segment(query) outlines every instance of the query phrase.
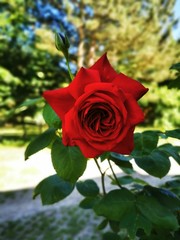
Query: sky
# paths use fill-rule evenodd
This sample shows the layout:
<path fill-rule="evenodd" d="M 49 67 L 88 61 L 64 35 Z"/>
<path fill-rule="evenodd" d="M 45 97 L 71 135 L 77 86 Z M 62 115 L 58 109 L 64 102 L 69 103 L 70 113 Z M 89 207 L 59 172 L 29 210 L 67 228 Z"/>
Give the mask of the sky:
<path fill-rule="evenodd" d="M 180 39 L 180 0 L 176 0 L 176 3 L 174 7 L 175 17 L 179 19 L 179 22 L 177 26 L 173 31 L 173 35 L 175 39 Z"/>

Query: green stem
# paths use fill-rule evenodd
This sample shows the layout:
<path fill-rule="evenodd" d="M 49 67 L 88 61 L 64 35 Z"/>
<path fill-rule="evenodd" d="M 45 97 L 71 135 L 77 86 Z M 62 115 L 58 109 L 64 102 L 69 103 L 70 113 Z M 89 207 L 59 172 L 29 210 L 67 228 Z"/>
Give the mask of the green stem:
<path fill-rule="evenodd" d="M 66 61 L 68 69 L 68 72 L 71 80 L 73 80 L 74 77 L 71 71 L 69 63 L 69 59 L 66 57 Z"/>
<path fill-rule="evenodd" d="M 111 163 L 109 159 L 108 158 L 108 162 L 111 170 L 114 178 L 118 186 L 122 189 L 123 188 L 120 184 L 116 175 L 114 171 Z"/>
<path fill-rule="evenodd" d="M 104 176 L 105 178 L 105 173 L 103 173 L 99 164 L 96 158 L 94 158 L 96 164 L 98 168 L 100 173 L 101 173 L 101 179 L 103 194 L 105 195 L 106 194 L 105 185 Z"/>

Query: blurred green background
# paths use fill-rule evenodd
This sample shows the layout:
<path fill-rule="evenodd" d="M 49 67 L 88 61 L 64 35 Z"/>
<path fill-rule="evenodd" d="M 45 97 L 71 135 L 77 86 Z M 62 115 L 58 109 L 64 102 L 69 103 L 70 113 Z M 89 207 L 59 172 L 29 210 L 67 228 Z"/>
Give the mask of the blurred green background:
<path fill-rule="evenodd" d="M 175 71 L 169 69 L 171 65 L 180 61 L 180 26 L 179 19 L 180 5 L 179 0 L 172 0 L 168 1 L 164 0 L 149 0 L 143 1 L 121 0 L 99 1 L 92 0 L 76 1 L 47 0 L 35 1 L 12 0 L 6 1 L 0 0 L 0 126 L 3 127 L 24 128 L 24 135 L 26 135 L 26 126 L 31 126 L 31 130 L 34 124 L 43 125 L 40 115 L 42 104 L 38 99 L 44 90 L 57 88 L 62 84 L 69 81 L 65 61 L 63 57 L 56 49 L 54 43 L 54 31 L 61 31 L 62 26 L 66 31 L 71 43 L 70 53 L 71 57 L 71 68 L 74 75 L 81 66 L 90 67 L 104 52 L 108 52 L 108 57 L 113 66 L 118 72 L 122 72 L 135 79 L 139 80 L 151 90 L 149 92 L 140 103 L 146 115 L 146 119 L 144 126 L 158 127 L 167 129 L 171 129 L 178 126 L 180 122 L 178 111 L 180 96 L 177 89 L 168 89 L 168 84 L 175 76 Z M 35 104 L 29 108 L 19 107 L 26 99 L 36 99 L 37 104 Z"/>

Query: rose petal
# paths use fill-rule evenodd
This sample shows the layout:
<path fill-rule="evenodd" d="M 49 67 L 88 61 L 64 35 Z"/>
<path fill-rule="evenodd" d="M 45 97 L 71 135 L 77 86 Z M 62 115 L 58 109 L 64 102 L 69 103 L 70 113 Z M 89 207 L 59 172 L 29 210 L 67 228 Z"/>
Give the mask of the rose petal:
<path fill-rule="evenodd" d="M 60 118 L 62 121 L 64 118 L 64 116 L 74 104 L 75 101 L 73 97 L 69 94 L 68 87 L 64 88 L 60 88 L 55 90 L 49 90 L 44 92 L 43 95 L 43 96 L 52 108 Z"/>
<path fill-rule="evenodd" d="M 96 106 L 97 108 L 105 104 L 110 107 L 106 110 L 113 112 L 114 112 L 115 116 L 114 120 L 116 120 L 116 125 L 114 130 L 110 129 L 111 133 L 107 132 L 108 140 L 114 140 L 118 139 L 118 142 L 124 138 L 130 126 L 129 122 L 127 125 L 127 111 L 122 100 L 124 101 L 126 98 L 118 88 L 114 88 L 118 91 L 114 92 L 118 95 L 114 95 L 112 91 L 107 91 L 107 89 L 110 90 L 111 84 L 109 83 L 96 83 L 91 85 L 97 85 L 97 89 L 102 89 L 98 87 L 99 84 L 105 86 L 104 91 L 96 91 L 90 92 L 86 92 L 80 97 L 78 99 L 75 104 L 74 108 L 77 113 L 81 110 L 82 115 L 78 115 L 81 116 L 81 120 L 80 120 L 83 125 L 83 129 L 82 130 L 82 125 L 76 123 L 74 127 L 79 127 L 78 132 L 83 134 L 81 134 L 85 139 L 89 137 L 92 141 L 100 142 L 101 145 L 102 140 L 97 132 L 93 132 L 92 130 L 88 128 L 87 123 L 84 118 L 82 116 L 85 116 L 86 110 L 90 109 L 92 105 Z M 123 128 L 122 132 L 121 128 Z M 117 142 L 115 142 L 115 146 L 116 144 Z M 73 132 L 73 127 L 72 130 Z"/>
<path fill-rule="evenodd" d="M 63 121 L 62 123 L 62 141 L 65 146 L 74 146 L 74 143 L 70 140 L 72 139 L 68 137 L 70 136 L 66 133 L 66 129 L 64 125 L 65 125 Z"/>
<path fill-rule="evenodd" d="M 128 94 L 126 94 L 127 99 L 124 104 L 127 110 L 128 114 L 128 119 L 131 125 L 136 125 L 144 121 L 144 114 L 142 110 L 135 100 L 132 95 Z"/>
<path fill-rule="evenodd" d="M 81 68 L 73 80 L 70 84 L 68 88 L 69 88 L 69 93 L 76 99 L 84 93 L 84 88 L 89 84 L 90 84 L 102 81 L 100 79 L 100 77 L 99 72 L 96 70 Z"/>
<path fill-rule="evenodd" d="M 96 148 L 92 147 L 96 145 L 94 143 L 93 146 L 91 146 L 89 142 L 84 141 L 80 140 L 76 140 L 77 147 L 78 145 L 83 155 L 87 158 L 93 158 L 98 156 L 102 154 L 105 150 L 103 151 L 98 150 L 100 149 L 94 149 Z"/>
<path fill-rule="evenodd" d="M 140 99 L 148 90 L 148 88 L 146 88 L 139 82 L 121 73 L 113 80 L 113 84 L 114 84 L 118 85 L 123 92 L 132 94 L 136 100 Z"/>
<path fill-rule="evenodd" d="M 98 156 L 104 152 L 102 151 L 98 150 L 91 146 L 89 142 L 87 142 L 87 139 L 83 137 L 81 137 L 85 135 L 83 135 L 84 133 L 82 128 L 78 127 L 78 125 L 75 112 L 74 113 L 74 109 L 72 109 L 66 114 L 65 119 L 65 123 L 63 126 L 63 144 L 70 146 L 74 146 L 74 145 L 78 146 L 85 157 L 88 158 L 94 157 Z"/>
<path fill-rule="evenodd" d="M 123 102 L 124 102 L 125 98 L 123 93 L 116 85 L 109 83 L 101 83 L 103 82 L 99 83 L 89 84 L 89 85 L 85 87 L 85 91 L 86 93 L 91 92 L 101 92 L 105 94 L 103 95 L 111 96 L 109 95 L 113 95 L 115 96 L 111 98 L 113 98 L 118 96 L 120 101 Z"/>
<path fill-rule="evenodd" d="M 90 69 L 94 69 L 99 71 L 101 79 L 104 82 L 112 82 L 114 78 L 118 75 L 116 71 L 113 68 L 109 62 L 108 58 L 107 60 L 107 55 L 106 53 L 100 57 L 94 65 L 90 67 Z"/>
<path fill-rule="evenodd" d="M 133 127 L 131 128 L 130 128 L 126 136 L 121 142 L 117 144 L 118 145 L 111 150 L 113 152 L 114 152 L 122 154 L 130 154 L 132 151 L 134 147 L 134 136 L 133 131 L 134 133 L 134 127 Z"/>

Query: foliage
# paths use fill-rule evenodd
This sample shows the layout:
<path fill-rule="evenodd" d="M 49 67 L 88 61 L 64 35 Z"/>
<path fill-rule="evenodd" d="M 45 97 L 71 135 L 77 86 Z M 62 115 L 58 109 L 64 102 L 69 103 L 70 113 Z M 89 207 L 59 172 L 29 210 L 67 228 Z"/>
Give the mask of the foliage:
<path fill-rule="evenodd" d="M 62 140 L 61 123 L 57 124 L 57 117 L 51 108 L 46 104 L 43 111 L 43 116 L 50 128 L 33 140 L 27 147 L 25 154 L 25 159 L 46 147 L 51 148 L 51 157 L 54 168 L 57 174 L 49 177 L 41 181 L 34 190 L 34 197 L 41 195 L 42 204 L 46 205 L 55 203 L 65 198 L 76 188 L 83 198 L 79 205 L 82 209 L 91 209 L 96 215 L 105 218 L 99 225 L 100 230 L 104 229 L 103 239 L 144 239 L 144 240 L 161 238 L 166 239 L 177 239 L 179 234 L 180 225 L 179 224 L 180 199 L 178 183 L 179 183 L 179 176 L 160 187 L 155 187 L 140 179 L 133 177 L 134 170 L 131 162 L 133 159 L 138 166 L 153 177 L 162 178 L 166 176 L 170 170 L 171 164 L 170 158 L 173 158 L 180 166 L 180 148 L 169 143 L 168 138 L 180 139 L 180 129 L 169 130 L 165 131 L 153 130 L 134 134 L 135 148 L 129 156 L 111 152 L 106 152 L 98 158 L 93 158 L 101 174 L 102 192 L 96 182 L 90 179 L 83 181 L 78 181 L 79 177 L 83 174 L 86 168 L 87 160 L 76 146 L 64 146 Z M 101 170 L 101 162 L 107 161 L 112 174 L 110 176 Z M 118 178 L 113 169 L 113 164 L 117 165 L 126 175 Z M 105 180 L 108 176 L 111 180 L 111 182 L 114 187 L 107 192 Z M 168 142 L 162 144 L 161 139 Z M 109 232 L 108 228 L 112 229 Z"/>
<path fill-rule="evenodd" d="M 146 110 L 146 112 L 147 118 L 149 122 L 154 122 L 154 126 L 158 127 L 159 126 L 165 126 L 170 129 L 174 126 L 178 126 L 179 128 L 180 118 L 178 113 L 179 111 L 180 95 L 179 91 L 180 85 L 180 74 L 179 63 L 178 63 L 171 65 L 170 70 L 174 70 L 175 74 L 175 75 L 174 79 L 170 79 L 164 83 L 162 84 L 153 83 L 154 86 L 151 91 L 148 95 L 146 99 L 142 102 L 142 104 Z M 158 106 L 157 104 L 158 101 Z"/>
<path fill-rule="evenodd" d="M 3 125 L 7 122 L 17 123 L 27 121 L 31 118 L 31 122 L 34 122 L 33 118 L 42 107 L 40 101 L 28 108 L 18 108 L 27 98 L 38 98 L 45 89 L 53 89 L 64 83 L 69 81 L 66 64 L 60 53 L 59 57 L 52 43 L 52 29 L 55 33 L 61 24 L 65 30 L 71 41 L 70 54 L 72 60 L 69 64 L 74 73 L 80 66 L 84 65 L 88 66 L 103 52 L 108 51 L 111 61 L 118 71 L 122 71 L 128 75 L 146 82 L 150 85 L 152 92 L 148 97 L 146 102 L 142 101 L 142 106 L 147 111 L 148 124 L 154 123 L 155 127 L 165 123 L 169 129 L 174 126 L 178 127 L 179 120 L 177 116 L 178 99 L 179 95 L 175 89 L 173 97 L 164 86 L 168 80 L 172 88 L 171 83 L 178 86 L 179 80 L 171 81 L 170 75 L 168 68 L 178 60 L 179 52 L 179 40 L 174 40 L 172 36 L 172 29 L 176 26 L 177 22 L 173 13 L 174 0 L 170 1 L 138 1 L 134 2 L 122 0 L 121 1 L 113 0 L 104 3 L 92 0 L 80 1 L 42 1 L 44 0 L 33 1 L 11 0 L 7 2 L 3 0 L 0 4 L 0 105 L 1 109 L 0 118 L 0 124 Z M 169 125 L 169 120 L 172 114 L 173 120 Z M 169 112 L 173 108 L 173 114 Z M 163 87 L 158 84 L 163 83 Z M 165 97 L 157 98 L 162 95 Z M 172 99 L 169 104 L 170 97 Z"/>
<path fill-rule="evenodd" d="M 59 63 L 61 59 L 55 51 L 51 51 L 52 47 L 50 45 L 48 49 L 43 49 L 40 43 L 42 43 L 41 39 L 43 36 L 49 37 L 52 33 L 49 34 L 45 27 L 41 27 L 41 38 L 39 36 L 38 33 L 39 28 L 37 24 L 36 20 L 30 10 L 30 6 L 23 4 L 23 1 L 15 1 L 11 0 L 11 1 L 0 3 L 1 8 L 0 13 L 0 39 L 1 37 L 0 46 L 0 86 L 1 116 L 1 125 L 7 121 L 20 122 L 24 121 L 23 116 L 34 116 L 38 109 L 42 107 L 40 104 L 34 104 L 30 109 L 19 107 L 28 98 L 26 97 L 33 98 L 39 97 L 44 89 L 57 87 L 62 82 L 68 81 L 68 77 L 65 70 L 59 69 Z M 61 76 L 62 80 L 58 83 L 57 79 Z M 19 109 L 15 110 L 18 106 Z"/>
<path fill-rule="evenodd" d="M 175 88 L 180 89 L 180 61 L 179 63 L 173 64 L 170 69 L 177 71 L 176 72 L 176 77 L 174 81 L 170 83 L 168 87 L 171 88 Z"/>
<path fill-rule="evenodd" d="M 146 116 L 146 124 L 150 124 L 149 125 L 153 122 L 154 127 L 164 126 L 167 129 L 172 129 L 174 126 L 179 127 L 180 119 L 178 112 L 179 112 L 180 102 L 180 93 L 177 88 L 175 88 L 169 89 L 169 87 L 165 85 L 159 85 L 155 83 L 153 83 L 153 88 L 151 84 L 146 85 L 150 88 L 152 87 L 151 91 L 147 94 L 147 98 L 140 102 L 145 110 Z M 175 80 L 169 81 L 171 86 L 171 82 L 173 83 L 177 80 Z"/>
<path fill-rule="evenodd" d="M 101 194 L 99 187 L 95 181 L 90 179 L 83 181 L 78 181 L 78 179 L 83 173 L 86 167 L 86 161 L 80 152 L 76 147 L 66 147 L 61 143 L 59 134 L 54 136 L 51 140 L 47 134 L 43 134 L 44 141 L 37 141 L 35 146 L 32 141 L 27 148 L 30 155 L 38 151 L 47 146 L 48 141 L 51 148 L 52 159 L 57 175 L 52 176 L 43 180 L 35 189 L 34 193 L 34 197 L 40 194 L 43 204 L 51 204 L 64 198 L 70 194 L 73 190 L 74 185 L 84 198 L 80 203 L 80 207 L 84 209 L 92 209 L 98 216 L 103 216 L 105 220 L 99 225 L 99 229 L 105 228 L 107 223 L 114 233 L 105 233 L 104 239 L 111 235 L 119 239 L 124 230 L 127 231 L 126 235 L 127 239 L 133 239 L 137 236 L 143 239 L 150 239 L 161 234 L 162 237 L 167 235 L 172 239 L 177 239 L 172 236 L 178 235 L 180 202 L 179 195 L 178 177 L 159 188 L 151 186 L 146 182 L 140 179 L 135 178 L 131 175 L 134 171 L 130 172 L 123 177 L 117 178 L 113 171 L 112 164 L 114 163 L 127 173 L 127 169 L 132 170 L 131 160 L 135 159 L 136 164 L 150 175 L 161 178 L 167 175 L 171 165 L 169 159 L 170 156 L 180 164 L 179 148 L 167 143 L 159 145 L 160 139 L 172 137 L 179 139 L 179 130 L 161 132 L 159 131 L 146 131 L 135 134 L 135 148 L 130 156 L 124 156 L 120 154 L 112 153 L 106 153 L 106 157 L 102 157 L 102 161 L 108 161 L 112 172 L 111 180 L 112 184 L 116 186 L 116 190 L 110 190 L 107 194 L 105 186 L 105 172 L 101 172 L 102 182 L 104 185 L 103 191 Z M 129 163 L 125 169 L 121 167 L 121 163 Z M 100 159 L 95 161 L 100 169 Z M 25 156 L 27 157 L 27 150 Z"/>
<path fill-rule="evenodd" d="M 58 175 L 63 178 L 63 179 L 73 183 L 77 181 L 77 180 L 83 173 L 86 168 L 86 160 L 85 158 L 77 147 L 65 147 L 62 142 L 58 137 L 53 143 L 51 151 L 51 156 L 53 165 Z"/>
<path fill-rule="evenodd" d="M 175 19 L 173 12 L 174 0 L 170 1 L 139 1 L 133 2 L 129 0 L 111 0 L 107 2 L 101 2 L 93 0 L 88 0 L 84 1 L 76 2 L 67 1 L 67 15 L 69 20 L 76 26 L 79 36 L 78 55 L 78 59 L 77 63 L 80 68 L 82 65 L 89 66 L 95 61 L 97 52 L 101 55 L 106 50 L 109 54 L 111 61 L 118 71 L 122 71 L 129 76 L 147 81 L 153 81 L 160 82 L 169 78 L 169 73 L 168 68 L 172 65 L 179 54 L 179 42 L 174 41 L 172 34 L 172 28 L 177 25 L 178 19 Z"/>
<path fill-rule="evenodd" d="M 34 195 L 33 197 L 34 199 L 37 195 L 41 194 L 42 203 L 45 205 L 52 204 L 61 200 L 68 196 L 73 190 L 74 189 L 74 185 L 70 183 L 65 181 L 58 176 L 57 175 L 53 175 L 49 177 L 40 182 L 36 188 L 34 192 Z"/>

